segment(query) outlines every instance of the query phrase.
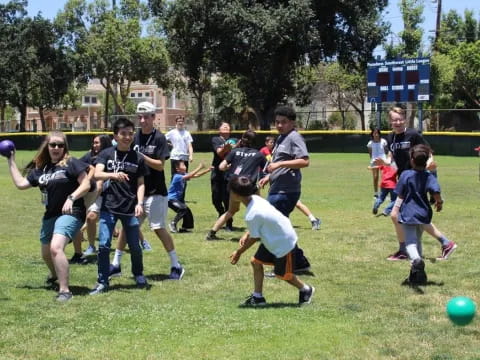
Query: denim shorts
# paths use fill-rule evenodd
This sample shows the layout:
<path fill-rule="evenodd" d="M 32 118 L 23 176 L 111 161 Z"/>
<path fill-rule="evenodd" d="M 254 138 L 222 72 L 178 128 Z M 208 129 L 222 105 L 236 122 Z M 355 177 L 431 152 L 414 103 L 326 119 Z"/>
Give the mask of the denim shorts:
<path fill-rule="evenodd" d="M 63 235 L 72 240 L 76 234 L 80 229 L 83 224 L 81 220 L 74 216 L 70 215 L 62 215 L 60 216 L 42 220 L 42 227 L 40 233 L 40 242 L 43 244 L 49 244 L 54 234 L 58 234 Z"/>

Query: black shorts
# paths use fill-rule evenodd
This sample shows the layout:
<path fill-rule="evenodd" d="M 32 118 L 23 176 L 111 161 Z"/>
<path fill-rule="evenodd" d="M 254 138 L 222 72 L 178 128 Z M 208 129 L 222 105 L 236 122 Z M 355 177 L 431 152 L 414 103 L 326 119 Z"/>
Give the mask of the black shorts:
<path fill-rule="evenodd" d="M 263 244 L 260 245 L 252 259 L 252 261 L 259 264 L 268 265 L 274 265 L 274 274 L 279 278 L 283 280 L 291 280 L 295 274 L 293 272 L 294 268 L 294 254 L 297 248 L 297 246 L 284 256 L 280 258 L 278 258 L 273 254 L 267 250 Z"/>

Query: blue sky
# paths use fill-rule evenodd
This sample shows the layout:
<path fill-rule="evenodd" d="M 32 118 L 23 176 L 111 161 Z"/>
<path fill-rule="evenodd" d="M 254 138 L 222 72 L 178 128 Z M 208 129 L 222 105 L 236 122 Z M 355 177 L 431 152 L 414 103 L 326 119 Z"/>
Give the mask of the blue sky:
<path fill-rule="evenodd" d="M 40 11 L 44 17 L 53 18 L 61 10 L 66 2 L 66 0 L 29 0 L 28 11 L 31 16 L 35 15 Z M 475 17 L 480 18 L 479 4 L 480 0 L 442 0 L 442 12 L 445 13 L 452 9 L 456 9 L 462 16 L 465 9 L 470 9 L 475 10 Z M 424 27 L 424 45 L 427 45 L 429 37 L 433 35 L 431 31 L 435 29 L 436 9 L 436 0 L 424 0 L 425 4 L 423 29 Z M 389 21 L 392 25 L 391 29 L 395 34 L 402 30 L 403 25 L 398 4 L 401 0 L 390 0 L 384 15 L 384 19 Z M 381 50 L 377 50 L 374 54 L 381 54 Z M 0 3 L 6 3 L 6 0 L 0 0 Z M 394 42 L 397 41 L 394 34 L 393 36 Z"/>

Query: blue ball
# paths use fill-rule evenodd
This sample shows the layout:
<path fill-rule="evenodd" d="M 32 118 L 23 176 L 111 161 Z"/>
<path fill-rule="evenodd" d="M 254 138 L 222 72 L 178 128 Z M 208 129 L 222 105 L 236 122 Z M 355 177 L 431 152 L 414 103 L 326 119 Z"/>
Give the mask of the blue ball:
<path fill-rule="evenodd" d="M 13 142 L 10 140 L 4 140 L 0 142 L 0 153 L 2 156 L 9 157 L 11 156 L 11 152 L 15 150 L 15 146 Z"/>

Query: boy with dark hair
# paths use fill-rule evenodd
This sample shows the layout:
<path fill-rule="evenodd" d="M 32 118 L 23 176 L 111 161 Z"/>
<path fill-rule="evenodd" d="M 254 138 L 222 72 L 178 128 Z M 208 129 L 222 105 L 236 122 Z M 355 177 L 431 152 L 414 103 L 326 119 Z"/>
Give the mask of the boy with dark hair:
<path fill-rule="evenodd" d="M 137 286 L 141 288 L 147 286 L 147 282 L 143 274 L 143 266 L 142 251 L 139 244 L 139 222 L 137 218 L 143 214 L 145 164 L 142 156 L 135 151 L 131 150 L 134 134 L 134 124 L 125 117 L 120 117 L 113 125 L 114 138 L 117 143 L 116 147 L 110 147 L 102 151 L 97 157 L 95 171 L 95 179 L 104 181 L 103 198 L 100 214 L 99 229 L 98 274 L 98 282 L 89 295 L 95 295 L 108 291 L 110 270 L 109 269 L 109 257 L 112 237 L 116 223 L 119 219 L 122 223 L 131 255 L 132 270 Z"/>
<path fill-rule="evenodd" d="M 254 276 L 254 291 L 244 304 L 246 306 L 261 306 L 266 305 L 266 301 L 262 294 L 263 288 L 264 271 L 263 264 L 273 265 L 276 277 L 286 281 L 299 290 L 299 305 L 309 304 L 315 291 L 314 287 L 304 284 L 294 273 L 294 256 L 297 240 L 297 235 L 291 224 L 290 220 L 267 201 L 254 193 L 257 187 L 247 176 L 240 176 L 231 178 L 229 183 L 231 194 L 235 201 L 243 203 L 246 207 L 245 220 L 249 231 L 240 242 L 240 247 L 230 255 L 231 264 L 236 264 L 243 253 L 257 241 L 262 242 L 251 260 Z"/>
<path fill-rule="evenodd" d="M 272 160 L 265 169 L 268 175 L 259 180 L 259 186 L 264 187 L 267 183 L 271 183 L 267 200 L 284 215 L 288 217 L 290 213 L 294 210 L 301 194 L 301 181 L 302 177 L 300 169 L 309 166 L 309 155 L 304 138 L 296 131 L 295 126 L 296 113 L 293 109 L 287 106 L 280 106 L 275 111 L 275 126 L 280 135 L 277 139 L 273 152 Z M 303 250 L 298 248 L 296 255 L 296 271 L 300 272 L 309 270 L 310 266 L 309 262 L 303 254 Z"/>
<path fill-rule="evenodd" d="M 406 170 L 403 172 L 396 187 L 396 192 L 398 196 L 394 206 L 399 210 L 398 220 L 402 227 L 405 235 L 406 251 L 411 261 L 411 269 L 409 277 L 405 282 L 411 285 L 425 285 L 427 281 L 427 277 L 424 270 L 425 264 L 422 258 L 422 249 L 421 238 L 422 232 L 432 226 L 431 220 L 433 214 L 428 197 L 429 192 L 435 201 L 435 206 L 437 211 L 441 211 L 443 206 L 443 201 L 440 192 L 440 187 L 436 178 L 433 174 L 426 170 L 427 164 L 431 151 L 429 147 L 425 145 L 417 145 L 410 149 L 410 161 L 412 169 Z M 440 233 L 440 238 L 443 246 L 447 246 L 450 242 L 444 235 Z"/>

